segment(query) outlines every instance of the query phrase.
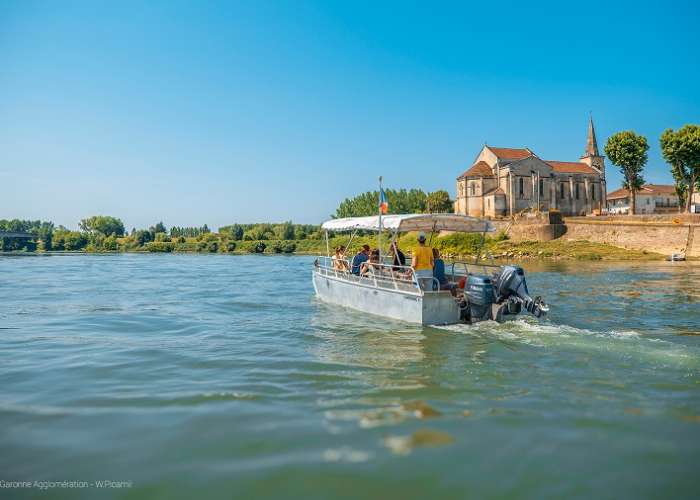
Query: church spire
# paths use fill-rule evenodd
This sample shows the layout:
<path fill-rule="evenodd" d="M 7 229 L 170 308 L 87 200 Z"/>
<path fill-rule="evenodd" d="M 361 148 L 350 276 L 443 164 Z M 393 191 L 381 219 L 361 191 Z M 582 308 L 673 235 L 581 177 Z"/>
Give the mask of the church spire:
<path fill-rule="evenodd" d="M 584 157 L 593 156 L 599 156 L 594 126 L 592 118 L 592 114 L 589 119 L 588 134 L 586 147 Z"/>

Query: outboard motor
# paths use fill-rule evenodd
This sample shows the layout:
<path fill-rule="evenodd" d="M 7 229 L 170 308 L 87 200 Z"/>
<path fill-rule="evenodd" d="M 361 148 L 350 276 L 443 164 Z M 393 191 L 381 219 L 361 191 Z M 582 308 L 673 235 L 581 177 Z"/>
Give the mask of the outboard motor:
<path fill-rule="evenodd" d="M 491 278 L 485 276 L 469 275 L 465 285 L 463 303 L 460 304 L 462 312 L 462 318 L 468 321 L 478 321 L 490 319 L 494 300 L 494 290 Z"/>
<path fill-rule="evenodd" d="M 509 265 L 503 266 L 500 272 L 494 274 L 493 281 L 493 285 L 495 301 L 498 306 L 498 312 L 494 306 L 493 317 L 496 321 L 501 320 L 503 315 L 508 314 L 516 314 L 520 312 L 522 307 L 530 313 L 539 318 L 548 312 L 549 308 L 539 296 L 534 299 L 530 298 L 522 267 Z"/>

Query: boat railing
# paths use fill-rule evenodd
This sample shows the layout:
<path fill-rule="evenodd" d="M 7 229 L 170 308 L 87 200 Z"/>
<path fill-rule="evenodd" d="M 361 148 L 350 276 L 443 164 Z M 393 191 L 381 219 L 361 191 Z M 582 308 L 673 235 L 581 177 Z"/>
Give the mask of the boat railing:
<path fill-rule="evenodd" d="M 351 273 L 352 264 L 350 259 L 342 259 L 339 264 L 334 263 L 333 257 L 319 256 L 316 261 L 316 266 L 320 275 L 330 276 L 348 281 L 380 288 L 397 290 L 405 293 L 420 294 L 421 290 L 414 271 L 411 266 L 366 262 L 366 272 L 359 275 Z"/>

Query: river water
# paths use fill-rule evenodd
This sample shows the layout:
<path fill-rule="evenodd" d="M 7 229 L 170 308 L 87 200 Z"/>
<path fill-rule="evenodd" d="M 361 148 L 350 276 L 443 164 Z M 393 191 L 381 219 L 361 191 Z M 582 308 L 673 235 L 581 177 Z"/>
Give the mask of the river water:
<path fill-rule="evenodd" d="M 424 329 L 318 303 L 310 281 L 311 256 L 125 255 L 0 256 L 0 480 L 7 481 L 86 481 L 89 485 L 0 488 L 0 498 L 120 498 L 551 498 L 690 498 L 698 495 L 700 452 L 700 263 L 548 263 L 527 266 L 530 291 L 544 296 L 553 308 L 548 319 Z M 121 488 L 98 488 L 100 480 L 121 481 Z"/>

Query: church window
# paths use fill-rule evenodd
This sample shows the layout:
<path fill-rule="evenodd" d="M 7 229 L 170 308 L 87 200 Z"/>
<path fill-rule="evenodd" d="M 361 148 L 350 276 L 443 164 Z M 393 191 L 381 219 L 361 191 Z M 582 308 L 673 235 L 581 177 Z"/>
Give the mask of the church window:
<path fill-rule="evenodd" d="M 575 196 L 578 201 L 580 199 L 579 184 L 576 184 L 575 187 Z"/>
<path fill-rule="evenodd" d="M 521 198 L 524 196 L 524 180 L 523 178 L 519 178 L 519 194 Z"/>
<path fill-rule="evenodd" d="M 594 200 L 595 200 L 595 185 L 591 184 L 590 189 L 591 199 Z"/>
<path fill-rule="evenodd" d="M 473 197 L 476 193 L 476 186 L 473 182 L 471 185 L 470 183 L 470 189 L 471 191 L 470 193 Z"/>
<path fill-rule="evenodd" d="M 560 199 L 564 199 L 565 197 L 565 185 L 566 184 L 562 183 L 560 185 Z"/>
<path fill-rule="evenodd" d="M 489 208 L 491 208 L 490 202 L 490 200 L 488 197 L 487 199 L 487 208 L 491 209 Z"/>
<path fill-rule="evenodd" d="M 543 196 L 544 188 L 544 183 L 543 179 L 540 179 L 539 182 L 539 195 L 542 196 Z"/>

